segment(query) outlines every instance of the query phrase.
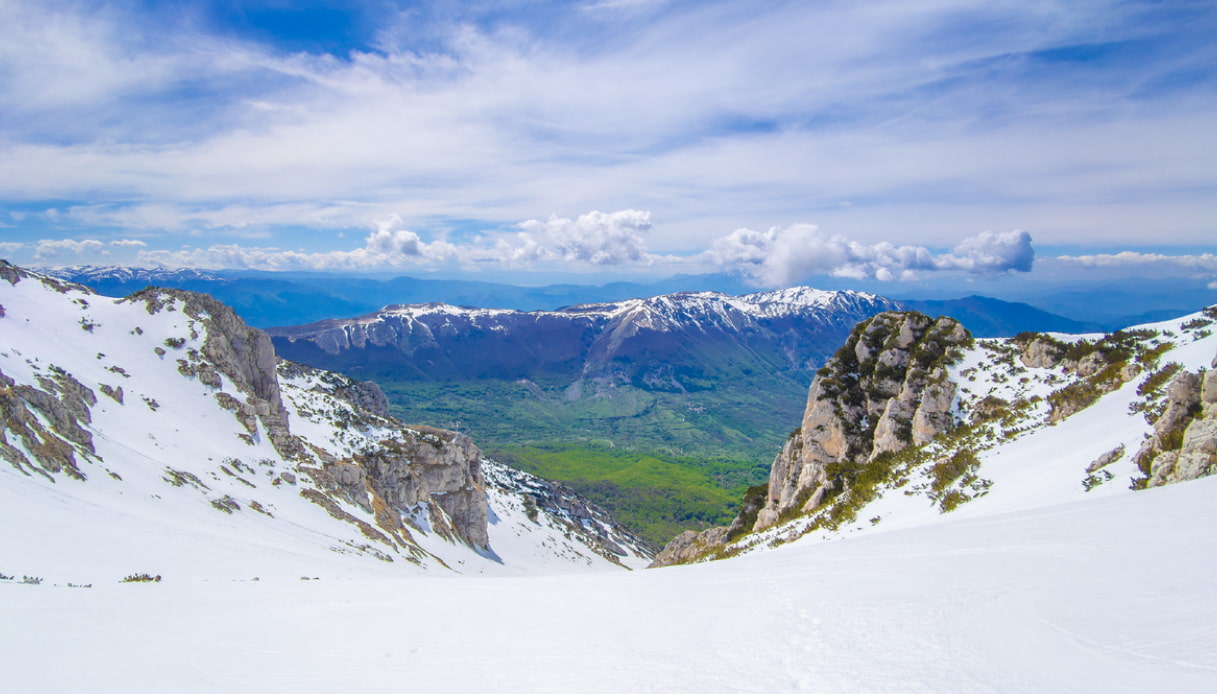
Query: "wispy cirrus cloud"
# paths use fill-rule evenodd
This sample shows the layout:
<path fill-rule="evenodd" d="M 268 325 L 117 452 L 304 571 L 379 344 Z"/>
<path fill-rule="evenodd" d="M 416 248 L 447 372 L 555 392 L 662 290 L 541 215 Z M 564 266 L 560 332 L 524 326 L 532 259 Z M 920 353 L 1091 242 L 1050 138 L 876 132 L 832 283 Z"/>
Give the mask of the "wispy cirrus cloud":
<path fill-rule="evenodd" d="M 94 228 L 200 234 L 226 244 L 260 234 L 269 246 L 294 247 L 293 227 L 362 229 L 395 213 L 424 240 L 441 241 L 432 224 L 460 218 L 496 228 L 558 210 L 649 208 L 660 221 L 647 231 L 647 247 L 658 253 L 698 253 L 716 230 L 790 225 L 790 220 L 811 220 L 867 246 L 951 246 L 982 228 L 1027 228 L 1049 243 L 1135 240 L 1150 219 L 1169 220 L 1171 242 L 1204 243 L 1217 212 L 1213 91 L 1217 11 L 1199 4 L 1174 7 L 1150 2 L 1036 3 L 939 0 L 929 3 L 593 3 L 569 8 L 506 3 L 482 15 L 477 4 L 377 18 L 383 27 L 412 26 L 341 54 L 304 53 L 164 12 L 133 12 L 123 6 L 51 0 L 0 5 L 0 80 L 1 202 L 57 201 L 76 235 Z M 523 258 L 536 250 L 505 235 L 503 248 Z"/>

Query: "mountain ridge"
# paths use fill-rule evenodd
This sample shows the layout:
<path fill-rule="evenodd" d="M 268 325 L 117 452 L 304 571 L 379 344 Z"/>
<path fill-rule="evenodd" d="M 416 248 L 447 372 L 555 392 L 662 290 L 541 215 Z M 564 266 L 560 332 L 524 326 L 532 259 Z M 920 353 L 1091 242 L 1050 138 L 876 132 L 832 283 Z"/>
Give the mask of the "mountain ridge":
<path fill-rule="evenodd" d="M 150 289 L 113 301 L 82 287 L 4 264 L 0 265 L 0 327 L 6 339 L 0 357 L 0 494 L 6 527 L 24 529 L 3 539 L 5 559 L 36 571 L 45 547 L 75 548 L 92 557 L 109 547 L 115 558 L 99 558 L 93 570 L 116 570 L 115 561 L 139 555 L 159 573 L 190 575 L 253 571 L 264 564 L 250 550 L 259 543 L 289 557 L 284 566 L 319 565 L 336 574 L 365 561 L 394 572 L 526 572 L 539 565 L 564 570 L 637 566 L 648 553 L 647 544 L 619 526 L 607 514 L 564 488 L 488 460 L 465 434 L 405 424 L 388 417 L 383 394 L 375 385 L 277 359 L 266 333 L 245 325 L 228 307 L 210 297 L 173 289 Z M 42 503 L 71 510 L 72 523 L 31 524 Z M 198 543 L 198 557 L 171 551 L 173 541 Z M 171 540 L 156 528 L 175 527 L 181 536 Z"/>
<path fill-rule="evenodd" d="M 731 556 L 810 535 L 825 539 L 919 517 L 925 523 L 936 513 L 984 513 L 1028 495 L 1028 485 L 1042 485 L 1041 495 L 1060 498 L 1113 493 L 1190 480 L 1217 472 L 1217 338 L 1213 334 L 1217 306 L 1193 315 L 1105 335 L 1081 336 L 1027 333 L 1008 339 L 974 340 L 956 321 L 913 313 L 884 313 L 860 323 L 812 383 L 802 421 L 774 460 L 768 483 L 750 489 L 731 525 L 682 534 L 666 546 L 654 564 L 660 566 Z M 1037 445 L 1041 455 L 1014 468 L 999 465 L 1011 450 Z"/>

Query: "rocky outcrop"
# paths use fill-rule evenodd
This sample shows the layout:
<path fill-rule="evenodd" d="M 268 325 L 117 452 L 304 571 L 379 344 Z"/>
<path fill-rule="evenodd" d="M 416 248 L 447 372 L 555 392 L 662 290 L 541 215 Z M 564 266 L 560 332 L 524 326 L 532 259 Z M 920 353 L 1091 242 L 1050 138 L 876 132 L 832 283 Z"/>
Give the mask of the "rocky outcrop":
<path fill-rule="evenodd" d="M 267 432 L 267 436 L 280 454 L 287 458 L 301 459 L 303 449 L 291 435 L 276 372 L 278 360 L 269 336 L 262 331 L 245 324 L 230 307 L 207 295 L 175 289 L 149 288 L 121 300 L 129 303 L 142 302 L 149 314 L 154 314 L 180 301 L 186 314 L 199 322 L 205 338 L 197 360 L 179 360 L 181 372 L 193 374 L 210 387 L 219 387 L 220 381 L 214 373 L 223 374 L 246 398 L 246 404 L 250 406 Z"/>
<path fill-rule="evenodd" d="M 622 559 L 631 555 L 650 557 L 654 552 L 644 540 L 622 526 L 607 512 L 564 485 L 538 477 L 493 461 L 486 461 L 483 468 L 488 486 L 518 496 L 524 500 L 526 512 L 532 522 L 539 524 L 543 516 L 596 554 L 618 565 L 623 565 Z"/>
<path fill-rule="evenodd" d="M 680 536 L 661 552 L 655 565 L 689 560 L 693 556 L 704 556 L 732 536 L 772 527 L 785 517 L 810 512 L 830 498 L 845 491 L 857 469 L 881 456 L 913 445 L 923 445 L 955 424 L 951 409 L 956 387 L 946 372 L 958 349 L 971 344 L 971 335 L 956 321 L 949 318 L 932 319 L 919 313 L 885 312 L 857 325 L 846 342 L 817 374 L 811 386 L 801 427 L 792 433 L 773 463 L 764 501 L 758 506 L 742 505 L 741 514 L 730 528 L 719 528 Z"/>
<path fill-rule="evenodd" d="M 1022 349 L 1019 358 L 1023 365 L 1030 368 L 1053 368 L 1062 361 L 1065 353 L 1065 348 L 1063 344 L 1047 335 L 1036 333 L 1029 341 L 1023 342 L 1016 336 L 1015 344 L 1022 343 Z"/>
<path fill-rule="evenodd" d="M 392 507 L 407 513 L 423 502 L 431 502 L 443 510 L 443 516 L 432 512 L 431 525 L 443 534 L 452 536 L 476 547 L 488 546 L 488 510 L 485 494 L 485 484 L 481 470 L 481 453 L 468 436 L 454 432 L 418 427 L 403 431 L 401 436 L 382 442 L 381 449 L 355 458 L 359 465 L 366 473 L 369 488 Z"/>
<path fill-rule="evenodd" d="M 858 465 L 911 445 L 923 445 L 955 423 L 950 410 L 956 387 L 945 372 L 953 349 L 967 345 L 972 338 L 958 322 L 948 318 L 931 319 L 916 313 L 883 313 L 859 325 L 842 348 L 817 375 L 811 387 L 802 426 L 792 435 L 772 466 L 767 503 L 758 513 L 754 531 L 775 525 L 783 514 L 808 512 L 830 495 L 842 491 L 845 480 L 838 469 L 842 463 Z"/>
<path fill-rule="evenodd" d="M 1195 479 L 1217 473 L 1217 370 L 1209 370 L 1198 374 L 1184 371 L 1178 374 L 1167 389 L 1165 410 L 1155 424 L 1154 430 L 1137 455 L 1138 465 L 1147 476 L 1146 485 L 1151 487 Z"/>
<path fill-rule="evenodd" d="M 39 377 L 40 388 L 18 384 L 0 371 L 0 457 L 24 473 L 36 472 L 53 480 L 52 474 L 62 472 L 73 478 L 84 480 L 85 475 L 78 465 L 77 456 L 90 457 L 95 455 L 91 432 L 85 427 L 91 420 L 90 408 L 98 403 L 94 392 L 62 370 L 52 367 L 52 378 Z M 13 437 L 21 443 L 23 450 L 11 444 L 9 437 Z"/>
<path fill-rule="evenodd" d="M 694 531 L 685 531 L 669 542 L 656 556 L 650 567 L 655 568 L 693 562 L 727 543 L 728 527 L 715 527 L 700 532 Z"/>
<path fill-rule="evenodd" d="M 325 415 L 326 419 L 347 430 L 380 431 L 378 444 L 364 448 L 347 458 L 339 459 L 320 449 L 311 452 L 322 460 L 321 468 L 304 468 L 320 486 L 377 516 L 378 525 L 392 535 L 405 538 L 409 534 L 401 524 L 401 517 L 414 518 L 425 505 L 428 525 L 441 535 L 482 549 L 488 545 L 488 512 L 485 483 L 481 470 L 482 454 L 469 437 L 459 433 L 422 426 L 407 426 L 387 415 L 387 402 L 379 386 L 292 362 L 280 362 L 277 373 L 288 382 L 337 398 L 343 405 Z"/>

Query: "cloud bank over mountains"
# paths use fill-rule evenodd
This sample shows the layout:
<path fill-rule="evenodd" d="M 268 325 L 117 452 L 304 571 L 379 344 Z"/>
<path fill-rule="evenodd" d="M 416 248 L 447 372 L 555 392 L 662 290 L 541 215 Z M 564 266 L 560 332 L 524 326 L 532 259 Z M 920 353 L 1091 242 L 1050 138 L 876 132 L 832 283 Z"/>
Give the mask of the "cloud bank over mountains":
<path fill-rule="evenodd" d="M 990 273 L 1026 267 L 1030 246 L 1006 230 L 1027 229 L 1041 245 L 1210 245 L 1217 212 L 1217 142 L 1212 125 L 1217 114 L 1217 10 L 1211 4 L 1102 0 L 1088 3 L 957 0 L 935 3 L 546 2 L 353 4 L 343 10 L 364 34 L 324 45 L 287 34 L 312 4 L 280 8 L 280 31 L 244 31 L 232 3 L 192 0 L 179 3 L 19 0 L 0 5 L 0 234 L 31 257 L 42 241 L 102 242 L 95 253 L 141 250 L 161 258 L 212 264 L 223 258 L 260 267 L 387 267 L 392 259 L 525 267 L 559 260 L 602 269 L 670 262 L 680 257 L 743 267 L 763 282 L 811 271 L 884 279 L 929 272 Z M 589 210 L 650 210 L 652 217 L 589 218 Z M 38 260 L 66 260 L 72 249 L 44 246 Z M 361 248 L 338 234 L 363 237 L 374 234 Z M 147 247 L 111 246 L 134 238 Z"/>
<path fill-rule="evenodd" d="M 444 239 L 426 242 L 395 216 L 379 223 L 363 240 L 363 246 L 350 250 L 311 252 L 229 245 L 177 251 L 138 250 L 137 263 L 148 266 L 285 270 L 416 270 L 445 265 L 472 269 L 489 264 L 501 269 L 610 268 L 625 270 L 659 268 L 672 272 L 725 272 L 743 275 L 759 286 L 786 286 L 816 275 L 887 281 L 915 279 L 923 274 L 952 271 L 983 275 L 1031 271 L 1035 255 L 1030 234 L 1024 231 L 996 233 L 986 231 L 962 241 L 949 253 L 935 253 L 926 247 L 881 243 L 869 245 L 825 233 L 813 224 L 799 224 L 760 231 L 743 228 L 712 240 L 703 252 L 684 255 L 650 253 L 646 244 L 653 225 L 650 212 L 629 209 L 608 213 L 593 210 L 574 219 L 555 217 L 518 223 L 512 232 L 483 233 L 458 244 Z M 102 252 L 106 245 L 99 241 L 44 241 L 38 243 L 35 257 L 47 261 Z M 111 242 L 112 246 L 142 247 L 144 242 L 130 239 Z"/>

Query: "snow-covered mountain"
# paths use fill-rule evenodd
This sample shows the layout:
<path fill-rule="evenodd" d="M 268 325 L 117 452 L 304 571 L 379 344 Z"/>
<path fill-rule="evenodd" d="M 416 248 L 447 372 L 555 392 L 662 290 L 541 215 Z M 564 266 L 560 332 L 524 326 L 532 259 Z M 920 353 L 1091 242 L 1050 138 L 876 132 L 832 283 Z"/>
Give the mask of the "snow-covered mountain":
<path fill-rule="evenodd" d="M 936 521 L 944 514 L 971 516 L 1116 494 L 1217 474 L 1217 310 L 1217 306 L 1190 316 L 1113 333 L 1078 336 L 1028 333 L 1008 339 L 974 339 L 956 320 L 911 313 L 883 313 L 859 324 L 811 384 L 805 414 L 774 462 L 768 483 L 750 490 L 733 525 L 680 535 L 657 558 L 660 565 L 733 556 L 808 536 L 826 539 Z"/>
<path fill-rule="evenodd" d="M 164 267 L 146 268 L 123 266 L 104 266 L 77 265 L 55 268 L 36 268 L 35 271 L 48 276 L 87 286 L 118 284 L 141 284 L 147 286 L 176 287 L 179 283 L 197 281 L 217 281 L 221 278 L 215 273 L 193 268 L 168 268 Z"/>
<path fill-rule="evenodd" d="M 687 292 L 608 303 L 582 304 L 555 311 L 523 311 L 460 307 L 437 303 L 390 306 L 359 318 L 328 320 L 301 326 L 268 329 L 281 353 L 306 363 L 391 369 L 405 377 L 435 380 L 486 378 L 567 378 L 571 380 L 601 378 L 665 389 L 698 390 L 698 377 L 684 372 L 723 369 L 722 361 L 745 362 L 773 370 L 806 369 L 819 364 L 857 321 L 897 304 L 872 294 L 797 288 L 735 297 L 715 292 Z"/>
<path fill-rule="evenodd" d="M 1 571 L 68 581 L 108 580 L 139 572 L 178 578 L 334 574 L 375 569 L 388 576 L 418 573 L 527 573 L 538 570 L 582 570 L 645 565 L 647 552 L 642 543 L 564 488 L 485 460 L 467 436 L 441 430 L 406 426 L 388 416 L 384 396 L 376 386 L 277 359 L 267 335 L 244 325 L 229 308 L 204 295 L 155 288 L 115 301 L 83 288 L 5 264 L 0 268 L 0 505 L 5 531 L 0 538 Z"/>
<path fill-rule="evenodd" d="M 394 406 L 414 420 L 441 426 L 461 426 L 492 447 L 530 441 L 608 441 L 608 445 L 640 450 L 752 459 L 754 453 L 768 454 L 785 433 L 772 424 L 796 415 L 810 377 L 858 321 L 897 304 L 872 294 L 798 288 L 740 296 L 711 292 L 686 292 L 606 303 L 582 304 L 555 311 L 523 311 L 461 307 L 436 303 L 391 306 L 357 318 L 270 329 L 277 351 L 288 359 L 384 384 Z M 435 384 L 441 384 L 442 404 L 429 407 L 437 392 Z"/>
<path fill-rule="evenodd" d="M 391 484 L 374 463 L 379 450 L 417 445 L 453 455 L 466 444 L 456 435 L 423 429 L 411 434 L 375 413 L 382 405 L 377 389 L 293 364 L 276 367 L 288 430 L 280 432 L 267 389 L 229 365 L 219 345 L 208 348 L 218 314 L 173 293 L 157 292 L 116 303 L 6 267 L 0 270 L 0 406 L 6 465 L 0 467 L 0 673 L 11 691 L 230 692 L 424 691 L 647 692 L 1209 692 L 1217 689 L 1217 504 L 1217 477 L 1130 492 L 1134 479 L 1149 486 L 1209 470 L 1215 391 L 1213 315 L 1198 315 L 1111 336 L 1025 336 L 1009 341 L 972 340 L 952 322 L 888 313 L 857 330 L 816 381 L 808 417 L 779 458 L 773 485 L 752 498 L 753 522 L 721 561 L 647 571 L 516 577 L 459 575 L 438 567 L 438 558 L 464 574 L 570 570 L 597 561 L 565 535 L 599 520 L 536 478 L 484 462 L 488 538 L 503 564 L 438 535 L 443 520 L 460 527 L 460 506 L 433 498 L 400 519 L 424 555 L 367 538 L 359 525 L 329 516 L 335 510 L 387 535 L 377 516 Z M 319 481 L 281 450 L 294 440 L 312 456 Z M 367 511 L 349 497 L 360 477 L 346 459 L 361 460 Z M 827 466 L 813 454 L 834 448 L 845 453 Z M 144 571 L 162 582 L 119 582 Z M 819 505 L 804 513 L 804 505 L 823 487 Z M 468 482 L 472 467 L 448 466 Z M 755 529 L 762 510 L 773 524 Z M 382 562 L 364 544 L 395 559 Z"/>

